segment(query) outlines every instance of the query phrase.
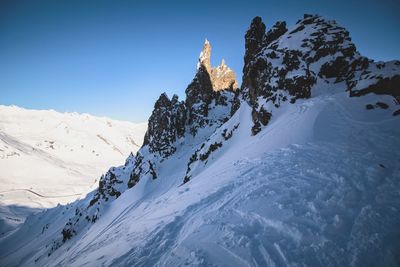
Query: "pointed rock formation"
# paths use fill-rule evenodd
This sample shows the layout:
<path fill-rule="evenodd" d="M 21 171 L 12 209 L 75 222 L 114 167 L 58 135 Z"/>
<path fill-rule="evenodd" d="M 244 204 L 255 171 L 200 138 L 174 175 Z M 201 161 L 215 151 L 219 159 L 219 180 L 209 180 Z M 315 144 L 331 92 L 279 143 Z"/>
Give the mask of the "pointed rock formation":
<path fill-rule="evenodd" d="M 176 148 L 172 145 L 178 138 L 182 137 L 185 131 L 185 110 L 183 102 L 178 101 L 178 96 L 174 95 L 171 101 L 167 95 L 163 93 L 156 102 L 152 114 L 149 119 L 148 125 L 148 129 L 145 135 L 143 145 L 148 145 L 150 153 L 157 153 L 162 156 L 166 157 L 175 152 Z"/>
<path fill-rule="evenodd" d="M 223 58 L 220 65 L 214 68 L 211 65 L 211 46 L 208 40 L 206 39 L 199 57 L 197 67 L 198 72 L 202 70 L 206 71 L 211 81 L 213 91 L 218 91 L 230 89 L 231 90 L 235 90 L 239 87 L 236 79 L 236 75 L 233 70 L 232 70 L 225 64 L 225 60 Z"/>
<path fill-rule="evenodd" d="M 197 70 L 195 77 L 189 85 L 185 91 L 186 95 L 185 107 L 186 107 L 188 119 L 187 121 L 191 134 L 194 135 L 197 133 L 197 128 L 202 127 L 208 123 L 207 119 L 208 115 L 209 106 L 211 102 L 214 97 L 215 93 L 212 86 L 211 79 L 209 73 L 204 65 L 201 65 Z"/>
<path fill-rule="evenodd" d="M 238 88 L 238 84 L 236 79 L 236 75 L 225 63 L 224 59 L 222 59 L 222 61 L 220 65 L 215 68 L 212 68 L 211 73 L 211 81 L 213 86 L 213 90 L 216 91 L 224 90 L 229 89 L 234 91 Z"/>
<path fill-rule="evenodd" d="M 213 99 L 215 101 L 215 105 L 228 105 L 227 100 L 232 98 L 232 93 L 226 93 L 229 91 L 231 92 L 236 90 L 238 86 L 235 73 L 222 61 L 221 65 L 215 68 L 211 67 L 211 46 L 208 40 L 206 39 L 197 64 L 197 71 L 195 77 L 186 90 L 186 99 L 185 104 L 187 112 L 189 132 L 193 135 L 197 134 L 197 129 L 206 125 L 207 124 L 212 123 L 208 115 Z"/>
<path fill-rule="evenodd" d="M 255 57 L 260 51 L 264 45 L 265 31 L 266 28 L 260 17 L 255 17 L 252 21 L 250 26 L 245 35 L 245 53 L 244 60 L 243 75 L 242 88 L 247 88 L 252 87 L 252 82 L 253 84 L 252 78 L 255 76 L 249 73 L 251 64 Z"/>
<path fill-rule="evenodd" d="M 211 63 L 210 59 L 211 55 L 211 46 L 208 40 L 206 38 L 204 43 L 203 48 L 201 52 L 198 60 L 197 69 L 198 70 L 202 67 L 203 67 L 208 71 L 206 72 L 211 73 Z"/>

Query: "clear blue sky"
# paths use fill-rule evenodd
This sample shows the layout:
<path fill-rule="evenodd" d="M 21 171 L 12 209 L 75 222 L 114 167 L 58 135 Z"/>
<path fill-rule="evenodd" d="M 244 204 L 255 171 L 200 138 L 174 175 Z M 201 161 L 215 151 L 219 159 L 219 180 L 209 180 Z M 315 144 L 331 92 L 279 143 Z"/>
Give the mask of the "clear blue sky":
<path fill-rule="evenodd" d="M 244 34 L 254 16 L 261 16 L 268 27 L 278 20 L 287 20 L 289 28 L 305 13 L 317 13 L 336 20 L 348 29 L 359 51 L 364 55 L 376 60 L 400 59 L 400 1 L 396 0 L 343 0 L 243 1 L 151 1 L 78 1 L 74 0 L 42 1 L 0 0 L 0 104 L 17 105 L 28 108 L 83 112 L 130 121 L 146 121 L 159 94 L 165 91 L 170 95 L 175 93 L 184 98 L 184 90 L 194 76 L 197 59 L 205 38 L 210 40 L 212 47 L 212 64 L 217 65 L 223 57 L 227 64 L 235 70 L 240 78 L 243 64 L 244 46 Z"/>

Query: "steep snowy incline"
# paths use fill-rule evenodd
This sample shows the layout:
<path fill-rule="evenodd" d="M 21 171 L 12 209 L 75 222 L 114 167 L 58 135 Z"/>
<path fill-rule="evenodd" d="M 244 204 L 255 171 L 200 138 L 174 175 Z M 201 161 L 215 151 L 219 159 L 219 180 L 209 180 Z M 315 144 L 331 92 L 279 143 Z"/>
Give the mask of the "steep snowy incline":
<path fill-rule="evenodd" d="M 33 219 L 21 228 L 20 233 L 2 241 L 8 244 L 17 244 L 21 234 L 25 236 L 23 248 L 16 250 L 12 245 L 1 249 L 1 256 L 5 264 L 31 265 L 36 260 L 37 264 L 53 266 L 60 264 L 88 265 L 138 266 L 157 265 L 168 266 L 217 264 L 222 266 L 243 265 L 260 265 L 279 266 L 304 264 L 322 266 L 353 265 L 358 266 L 380 264 L 389 266 L 398 262 L 396 252 L 400 246 L 398 237 L 400 233 L 396 226 L 400 223 L 399 150 L 393 147 L 400 147 L 400 121 L 387 110 L 366 110 L 365 105 L 373 101 L 390 102 L 391 97 L 371 95 L 360 98 L 349 98 L 346 92 L 323 96 L 307 100 L 300 100 L 276 117 L 262 134 L 251 136 L 250 108 L 243 104 L 232 120 L 245 122 L 221 149 L 211 155 L 214 159 L 210 165 L 192 178 L 190 182 L 180 186 L 181 180 L 172 169 L 160 174 L 160 180 L 144 179 L 113 202 L 99 220 L 48 256 L 44 245 L 54 233 L 61 231 L 57 221 L 42 233 L 29 236 L 33 232 L 32 227 L 41 228 L 52 214 L 75 212 L 75 207 L 58 208 Z M 153 191 L 168 186 L 163 193 Z"/>
<path fill-rule="evenodd" d="M 0 234 L 24 221 L 25 217 L 36 210 L 55 206 L 59 203 L 65 204 L 85 195 L 95 185 L 98 178 L 109 166 L 121 164 L 131 152 L 135 153 L 141 145 L 146 127 L 145 123 L 137 124 L 96 117 L 87 114 L 67 113 L 60 113 L 53 111 L 28 110 L 14 106 L 0 106 L 0 214 Z"/>

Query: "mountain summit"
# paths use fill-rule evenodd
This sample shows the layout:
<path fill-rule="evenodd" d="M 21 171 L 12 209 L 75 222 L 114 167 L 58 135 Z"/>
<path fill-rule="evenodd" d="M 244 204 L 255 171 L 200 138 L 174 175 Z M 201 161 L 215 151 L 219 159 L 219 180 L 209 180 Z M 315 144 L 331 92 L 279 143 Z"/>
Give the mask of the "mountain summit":
<path fill-rule="evenodd" d="M 348 32 L 335 21 L 327 20 L 320 16 L 306 14 L 303 19 L 299 20 L 291 31 L 286 30 L 286 22 L 277 22 L 268 32 L 260 17 L 254 18 L 246 34 L 245 40 L 246 50 L 243 74 L 243 83 L 241 89 L 243 97 L 253 108 L 252 115 L 254 125 L 252 129 L 253 134 L 257 134 L 269 121 L 275 109 L 279 108 L 282 102 L 289 101 L 293 103 L 298 99 L 309 98 L 320 93 L 329 94 L 333 92 L 333 87 L 340 87 L 349 92 L 351 96 L 359 96 L 371 92 L 379 94 L 389 94 L 395 97 L 396 101 L 400 100 L 399 87 L 399 61 L 393 61 L 385 63 L 381 62 L 376 63 L 360 55 L 355 46 L 352 42 Z M 372 83 L 377 85 L 371 87 Z"/>
<path fill-rule="evenodd" d="M 197 70 L 198 70 L 202 67 L 203 67 L 208 71 L 206 72 L 211 73 L 211 68 L 212 70 L 211 63 L 211 46 L 208 40 L 206 38 L 201 52 L 202 53 L 200 53 L 197 65 Z"/>
<path fill-rule="evenodd" d="M 220 65 L 214 68 L 211 65 L 211 46 L 210 42 L 206 39 L 199 57 L 197 68 L 198 71 L 203 68 L 208 74 L 210 78 L 213 90 L 216 91 L 224 90 L 228 89 L 235 90 L 238 88 L 238 83 L 236 79 L 236 75 L 233 70 L 232 70 L 225 64 L 225 60 L 223 58 Z"/>
<path fill-rule="evenodd" d="M 2 265 L 12 265 L 173 266 L 243 266 L 399 266 L 400 206 L 399 192 L 400 124 L 399 96 L 400 61 L 376 62 L 361 55 L 352 42 L 349 33 L 336 22 L 317 15 L 306 15 L 289 30 L 285 22 L 277 22 L 268 30 L 260 17 L 254 18 L 245 35 L 245 49 L 242 85 L 238 88 L 234 73 L 223 62 L 216 68 L 211 67 L 211 44 L 206 40 L 199 58 L 195 76 L 186 89 L 186 99 L 180 101 L 177 96 L 168 97 L 165 93 L 161 94 L 150 117 L 143 145 L 135 155 L 131 155 L 123 166 L 111 168 L 99 181 L 99 187 L 83 199 L 66 206 L 60 206 L 29 218 L 18 231 L 0 240 L 0 256 Z"/>

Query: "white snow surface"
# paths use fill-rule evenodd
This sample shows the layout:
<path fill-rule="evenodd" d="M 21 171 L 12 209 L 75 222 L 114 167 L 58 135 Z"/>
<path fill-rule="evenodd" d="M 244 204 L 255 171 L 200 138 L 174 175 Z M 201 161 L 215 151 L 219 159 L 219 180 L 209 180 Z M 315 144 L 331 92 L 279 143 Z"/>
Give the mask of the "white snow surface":
<path fill-rule="evenodd" d="M 76 213 L 76 207 L 86 207 L 92 195 L 66 206 L 60 206 L 30 217 L 15 233 L 0 239 L 0 262 L 2 266 L 238 266 L 392 266 L 399 264 L 398 252 L 400 245 L 400 119 L 391 115 L 396 108 L 391 96 L 369 94 L 362 97 L 350 98 L 345 91 L 334 90 L 331 94 L 317 94 L 312 98 L 285 104 L 275 111 L 271 121 L 257 136 L 251 136 L 251 108 L 244 103 L 231 119 L 220 127 L 205 142 L 205 147 L 220 140 L 221 133 L 225 128 L 229 131 L 238 125 L 231 138 L 223 143 L 222 147 L 211 153 L 207 161 L 193 166 L 191 181 L 182 185 L 188 159 L 197 147 L 190 143 L 181 142 L 174 154 L 159 165 L 157 170 L 158 178 L 154 180 L 148 174 L 139 183 L 105 206 L 99 219 L 82 230 L 55 251 L 49 250 L 54 239 L 60 236 L 66 221 Z M 378 101 L 388 103 L 389 109 L 366 110 L 364 105 Z"/>
<path fill-rule="evenodd" d="M 2 234 L 23 222 L 28 215 L 45 208 L 55 207 L 58 203 L 66 204 L 86 195 L 86 194 L 98 186 L 97 180 L 110 166 L 122 164 L 131 152 L 135 153 L 141 145 L 147 127 L 147 123 L 135 123 L 113 120 L 102 117 L 96 117 L 88 114 L 68 113 L 60 113 L 53 110 L 33 110 L 25 109 L 15 106 L 6 106 L 0 105 L 0 229 Z"/>

